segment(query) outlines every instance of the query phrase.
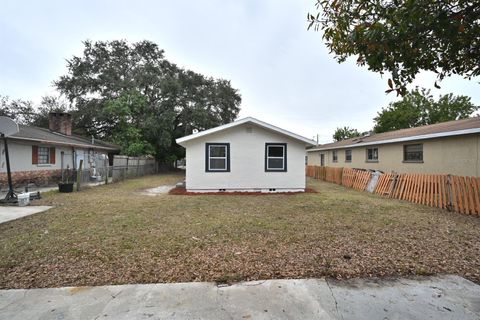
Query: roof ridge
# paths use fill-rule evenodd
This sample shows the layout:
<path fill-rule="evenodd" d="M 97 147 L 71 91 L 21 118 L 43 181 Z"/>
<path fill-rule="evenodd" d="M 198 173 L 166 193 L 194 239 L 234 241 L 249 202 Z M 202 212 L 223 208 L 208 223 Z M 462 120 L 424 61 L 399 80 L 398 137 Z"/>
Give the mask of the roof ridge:
<path fill-rule="evenodd" d="M 85 148 L 115 149 L 121 149 L 118 145 L 99 139 L 95 138 L 96 144 L 92 144 L 90 138 L 72 134 L 74 135 L 68 135 L 58 132 L 42 127 L 31 125 L 19 125 L 20 131 L 11 137 L 15 139 L 20 139 L 34 141 L 49 141 L 50 143 L 54 143 L 81 146 Z"/>
<path fill-rule="evenodd" d="M 360 141 L 353 141 L 359 138 L 351 138 L 339 141 L 323 144 L 311 149 L 320 149 L 351 147 L 355 147 L 355 142 L 359 145 L 389 143 L 395 140 L 409 141 L 409 139 L 414 140 L 419 139 L 423 137 L 425 139 L 437 137 L 444 137 L 452 135 L 459 135 L 480 132 L 480 117 L 476 116 L 468 118 L 435 123 L 435 124 L 419 126 L 420 127 L 407 128 L 379 133 L 368 136 L 361 137 Z"/>
<path fill-rule="evenodd" d="M 250 122 L 262 127 L 284 135 L 296 140 L 301 141 L 308 145 L 316 145 L 315 141 L 307 138 L 300 135 L 271 124 L 255 118 L 251 116 L 239 119 L 226 124 L 211 128 L 195 133 L 176 139 L 176 141 L 178 144 L 217 132 Z"/>

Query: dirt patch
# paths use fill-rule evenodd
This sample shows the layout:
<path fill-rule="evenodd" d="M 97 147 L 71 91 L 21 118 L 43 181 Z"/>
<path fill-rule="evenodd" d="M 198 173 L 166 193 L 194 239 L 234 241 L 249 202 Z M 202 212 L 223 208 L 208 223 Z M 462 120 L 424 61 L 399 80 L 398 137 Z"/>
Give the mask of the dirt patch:
<path fill-rule="evenodd" d="M 69 291 L 72 295 L 75 294 L 82 292 L 83 292 L 87 291 L 91 289 L 91 287 L 72 287 L 74 288 L 70 288 Z"/>

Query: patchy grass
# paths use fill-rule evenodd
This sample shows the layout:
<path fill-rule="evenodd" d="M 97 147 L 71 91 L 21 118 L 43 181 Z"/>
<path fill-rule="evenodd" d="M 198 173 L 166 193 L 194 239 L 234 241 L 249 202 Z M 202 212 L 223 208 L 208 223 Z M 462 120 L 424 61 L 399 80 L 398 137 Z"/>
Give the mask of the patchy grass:
<path fill-rule="evenodd" d="M 171 174 L 127 181 L 112 185 L 96 187 L 74 194 L 50 194 L 37 204 L 54 205 L 54 209 L 0 225 L 0 288 L 21 288 L 162 282 L 205 281 L 225 282 L 273 278 L 299 278 L 328 276 L 339 278 L 447 273 L 459 274 L 480 283 L 480 219 L 399 201 L 387 199 L 324 182 L 309 180 L 308 185 L 319 192 L 295 195 L 247 196 L 236 195 L 226 196 L 207 195 L 203 196 L 160 195 L 155 197 L 142 195 L 142 190 L 164 184 L 172 184 L 182 179 L 180 175 Z"/>

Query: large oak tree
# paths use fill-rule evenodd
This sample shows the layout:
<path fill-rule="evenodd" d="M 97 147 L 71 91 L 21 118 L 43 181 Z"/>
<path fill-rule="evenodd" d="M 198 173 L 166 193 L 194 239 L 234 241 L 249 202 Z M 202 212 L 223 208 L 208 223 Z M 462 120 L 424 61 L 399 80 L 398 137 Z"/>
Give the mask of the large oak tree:
<path fill-rule="evenodd" d="M 82 129 L 84 134 L 92 135 L 101 139 L 108 139 L 121 145 L 124 153 L 135 155 L 148 153 L 155 155 L 158 160 L 169 161 L 182 156 L 183 150 L 175 142 L 176 138 L 191 133 L 193 129 L 202 130 L 233 121 L 238 114 L 241 98 L 236 89 L 232 88 L 229 81 L 221 79 L 214 79 L 189 70 L 182 69 L 164 57 L 164 53 L 154 42 L 144 41 L 130 44 L 125 41 L 94 42 L 85 41 L 83 55 L 73 57 L 67 61 L 68 73 L 55 82 L 56 87 L 72 104 L 76 127 Z"/>

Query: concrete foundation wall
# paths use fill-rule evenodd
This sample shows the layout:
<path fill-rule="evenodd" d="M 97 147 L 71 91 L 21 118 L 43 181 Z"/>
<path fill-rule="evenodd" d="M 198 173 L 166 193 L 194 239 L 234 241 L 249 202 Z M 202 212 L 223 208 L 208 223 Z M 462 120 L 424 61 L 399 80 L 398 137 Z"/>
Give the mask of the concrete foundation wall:
<path fill-rule="evenodd" d="M 338 158 L 338 162 L 333 162 L 333 150 L 307 152 L 309 165 L 320 165 L 320 154 L 324 154 L 325 160 L 324 166 L 370 169 L 386 172 L 394 171 L 398 173 L 418 173 L 441 174 L 450 174 L 462 176 L 480 176 L 480 134 L 472 134 L 470 135 L 415 141 L 403 143 L 383 144 L 368 147 L 378 147 L 378 162 L 368 162 L 366 152 L 367 147 L 361 147 L 351 148 L 352 152 L 352 162 L 345 162 L 345 149 L 337 149 Z M 423 143 L 423 163 L 409 163 L 403 161 L 403 150 L 405 144 Z"/>

